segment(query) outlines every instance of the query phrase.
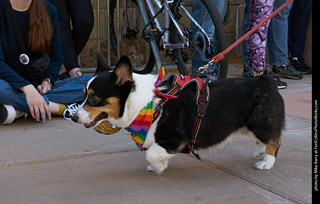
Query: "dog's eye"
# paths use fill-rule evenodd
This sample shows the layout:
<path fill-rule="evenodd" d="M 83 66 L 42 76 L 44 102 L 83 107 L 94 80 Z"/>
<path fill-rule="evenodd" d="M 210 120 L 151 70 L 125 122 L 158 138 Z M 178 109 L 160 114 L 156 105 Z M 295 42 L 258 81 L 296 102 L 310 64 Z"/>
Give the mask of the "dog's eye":
<path fill-rule="evenodd" d="M 90 102 L 95 104 L 99 102 L 100 98 L 95 95 L 91 95 L 90 94 L 89 99 Z"/>

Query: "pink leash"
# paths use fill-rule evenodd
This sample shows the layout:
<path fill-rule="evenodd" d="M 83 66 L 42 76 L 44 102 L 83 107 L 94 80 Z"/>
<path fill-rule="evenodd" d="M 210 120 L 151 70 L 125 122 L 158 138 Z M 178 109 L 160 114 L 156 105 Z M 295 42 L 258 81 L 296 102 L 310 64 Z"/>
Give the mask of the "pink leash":
<path fill-rule="evenodd" d="M 289 0 L 286 2 L 272 13 L 266 18 L 249 31 L 239 39 L 230 46 L 227 49 L 213 57 L 211 61 L 207 64 L 211 65 L 215 64 L 221 60 L 223 60 L 225 55 L 238 45 L 243 41 L 250 35 L 252 34 L 260 27 L 277 14 L 287 6 L 291 3 L 293 2 L 293 0 Z"/>

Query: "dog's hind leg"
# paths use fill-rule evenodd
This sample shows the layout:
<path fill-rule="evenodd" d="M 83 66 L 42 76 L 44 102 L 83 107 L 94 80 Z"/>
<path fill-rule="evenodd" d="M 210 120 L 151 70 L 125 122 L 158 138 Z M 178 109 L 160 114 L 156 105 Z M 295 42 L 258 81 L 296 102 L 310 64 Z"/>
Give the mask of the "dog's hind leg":
<path fill-rule="evenodd" d="M 159 176 L 168 166 L 169 159 L 173 157 L 175 155 L 167 153 L 166 149 L 165 149 L 157 144 L 158 143 L 153 143 L 149 148 L 146 153 L 146 157 L 147 161 L 151 164 L 147 167 L 147 171 L 149 171 L 156 172 Z"/>
<path fill-rule="evenodd" d="M 270 139 L 266 145 L 266 153 L 263 160 L 258 162 L 255 164 L 255 168 L 262 170 L 270 170 L 273 166 L 275 162 L 275 158 L 277 154 L 278 150 L 279 149 L 281 144 L 281 139 L 279 138 L 281 137 L 277 138 Z"/>

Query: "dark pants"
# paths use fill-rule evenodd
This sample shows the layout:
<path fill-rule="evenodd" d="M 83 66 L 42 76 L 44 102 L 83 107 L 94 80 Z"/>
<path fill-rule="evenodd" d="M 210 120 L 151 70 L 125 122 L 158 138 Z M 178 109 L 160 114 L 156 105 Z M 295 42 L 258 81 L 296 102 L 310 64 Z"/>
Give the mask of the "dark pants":
<path fill-rule="evenodd" d="M 92 7 L 90 0 L 47 0 L 56 6 L 58 12 L 60 29 L 61 40 L 63 52 L 64 60 L 64 65 L 68 72 L 72 69 L 79 66 L 77 58 L 80 53 L 86 44 L 90 36 L 94 23 L 94 19 Z M 72 23 L 72 28 L 71 30 L 70 19 Z"/>
<path fill-rule="evenodd" d="M 290 52 L 292 57 L 297 57 L 300 59 L 302 58 L 304 51 L 307 32 L 312 6 L 312 0 L 294 0 L 289 19 L 289 54 Z"/>

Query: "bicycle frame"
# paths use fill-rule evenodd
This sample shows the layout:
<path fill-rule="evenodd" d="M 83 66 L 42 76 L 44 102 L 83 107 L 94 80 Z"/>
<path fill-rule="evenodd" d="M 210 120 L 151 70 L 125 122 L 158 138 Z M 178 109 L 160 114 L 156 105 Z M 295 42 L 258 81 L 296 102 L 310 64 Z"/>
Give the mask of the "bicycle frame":
<path fill-rule="evenodd" d="M 160 31 L 164 33 L 162 37 L 163 45 L 165 50 L 175 49 L 180 48 L 184 48 L 188 46 L 189 45 L 188 40 L 184 35 L 178 24 L 175 20 L 173 15 L 169 8 L 168 2 L 169 3 L 173 3 L 173 1 L 169 1 L 165 0 L 162 5 L 160 0 L 153 0 L 153 3 L 157 6 L 158 10 L 162 9 L 163 5 L 164 6 L 163 12 L 164 20 L 164 28 L 162 28 L 160 23 L 156 16 L 154 20 L 154 24 L 157 28 Z M 184 43 L 174 45 L 170 43 L 169 38 L 169 30 L 170 20 L 174 23 L 180 35 L 183 39 Z M 145 6 L 148 10 L 149 13 L 151 17 L 155 17 L 156 13 L 153 7 L 151 0 L 144 0 Z M 149 23 L 149 19 L 148 16 L 144 16 L 142 15 L 143 18 L 147 18 Z M 142 0 L 138 0 L 136 1 L 140 1 Z"/>
<path fill-rule="evenodd" d="M 173 3 L 173 0 L 164 0 L 162 5 L 161 0 L 152 0 L 153 3 L 149 0 L 136 0 L 143 19 L 145 25 L 150 23 L 149 14 L 153 18 L 154 25 L 156 26 L 159 31 L 163 32 L 162 38 L 163 46 L 165 50 L 180 49 L 185 48 L 189 46 L 189 40 L 184 34 L 174 17 L 169 7 L 169 3 Z M 170 43 L 170 39 L 169 37 L 170 33 L 169 28 L 170 24 L 170 20 L 173 22 L 179 34 L 183 38 L 183 43 L 175 44 Z M 160 69 L 162 66 L 161 58 L 160 56 L 159 49 L 155 40 L 150 41 L 151 47 L 155 58 L 156 64 L 156 70 L 158 74 Z M 192 22 L 197 26 L 207 39 L 210 44 L 210 40 L 207 34 L 196 21 L 182 4 L 180 7 Z M 162 28 L 160 23 L 156 16 L 156 13 L 153 7 L 154 3 L 159 11 L 164 7 L 162 12 L 164 17 L 164 28 Z M 150 30 L 152 29 L 150 25 L 148 25 L 146 29 Z M 148 8 L 148 13 L 147 11 Z"/>

